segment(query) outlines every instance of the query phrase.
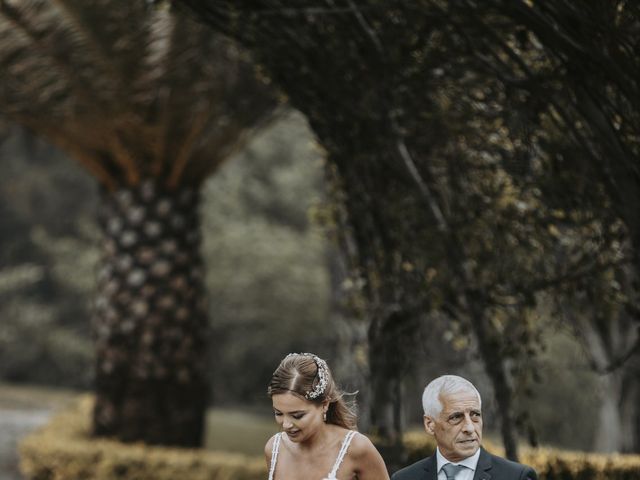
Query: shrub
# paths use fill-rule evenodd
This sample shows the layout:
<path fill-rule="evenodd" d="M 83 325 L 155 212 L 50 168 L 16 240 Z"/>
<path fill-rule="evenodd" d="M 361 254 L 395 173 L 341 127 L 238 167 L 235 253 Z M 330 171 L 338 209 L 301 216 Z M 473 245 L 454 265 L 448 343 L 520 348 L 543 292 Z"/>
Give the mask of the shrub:
<path fill-rule="evenodd" d="M 56 416 L 42 429 L 27 437 L 20 445 L 21 469 L 27 480 L 173 480 L 178 479 L 201 480 L 263 480 L 268 475 L 263 458 L 201 449 L 184 449 L 147 446 L 143 444 L 125 444 L 112 440 L 91 438 L 89 434 L 92 397 L 84 395 L 75 407 Z M 640 478 L 640 455 L 608 455 L 541 448 L 535 449 L 521 448 L 521 461 L 535 468 L 541 480 L 628 480 Z M 423 432 L 408 432 L 404 438 L 407 465 L 435 452 L 435 442 Z M 502 456 L 501 448 L 485 440 L 484 444 L 486 449 Z"/>
<path fill-rule="evenodd" d="M 582 452 L 575 452 L 542 448 L 536 449 L 522 449 L 521 461 L 535 468 L 542 480 L 628 480 L 640 478 L 640 455 L 610 455 Z"/>
<path fill-rule="evenodd" d="M 266 466 L 263 458 L 231 453 L 209 451 L 201 449 L 185 449 L 149 446 L 142 444 L 124 444 L 113 440 L 91 438 L 89 434 L 90 428 L 90 413 L 93 401 L 91 397 L 84 395 L 75 407 L 56 416 L 43 428 L 24 439 L 20 446 L 20 469 L 28 480 L 171 480 L 179 479 L 200 480 L 263 480 L 266 476 Z"/>

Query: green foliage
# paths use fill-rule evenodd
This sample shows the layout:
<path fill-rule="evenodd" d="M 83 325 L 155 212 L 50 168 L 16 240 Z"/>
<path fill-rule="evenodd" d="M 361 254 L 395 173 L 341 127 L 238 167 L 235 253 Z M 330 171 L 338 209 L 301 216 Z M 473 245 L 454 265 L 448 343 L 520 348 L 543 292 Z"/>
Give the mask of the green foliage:
<path fill-rule="evenodd" d="M 95 187 L 87 175 L 65 159 L 63 154 L 35 138 L 26 131 L 13 127 L 0 149 L 0 165 L 3 181 L 0 185 L 0 196 L 3 213 L 0 224 L 0 366 L 0 378 L 24 382 L 35 382 L 87 388 L 91 380 L 92 349 L 89 334 L 89 295 L 94 287 L 94 266 L 97 256 L 95 227 L 90 219 L 95 201 Z"/>
<path fill-rule="evenodd" d="M 71 387 L 87 387 L 90 383 L 92 376 L 90 369 L 93 349 L 90 340 L 83 333 L 63 324 L 67 319 L 58 317 L 60 313 L 55 305 L 37 304 L 30 301 L 16 299 L 3 304 L 0 310 L 3 320 L 0 326 L 0 377 L 5 380 L 63 385 Z"/>
<path fill-rule="evenodd" d="M 590 368 L 581 346 L 571 332 L 551 325 L 546 325 L 543 342 L 548 346 L 538 359 L 538 381 L 528 392 L 520 392 L 518 399 L 522 411 L 526 412 L 540 444 L 579 450 L 589 451 L 597 434 L 597 414 L 600 401 L 598 390 L 598 377 Z M 577 418 L 581 421 L 566 421 Z"/>
<path fill-rule="evenodd" d="M 246 151 L 228 163 L 217 176 L 205 184 L 203 212 L 204 243 L 203 252 L 208 268 L 207 286 L 213 332 L 212 345 L 212 375 L 214 400 L 220 402 L 240 401 L 265 403 L 267 382 L 281 358 L 288 352 L 312 350 L 327 354 L 336 333 L 328 319 L 329 281 L 327 269 L 327 245 L 322 230 L 308 219 L 308 210 L 322 200 L 322 163 L 307 127 L 299 115 L 288 115 L 272 128 L 255 138 L 249 145 Z"/>

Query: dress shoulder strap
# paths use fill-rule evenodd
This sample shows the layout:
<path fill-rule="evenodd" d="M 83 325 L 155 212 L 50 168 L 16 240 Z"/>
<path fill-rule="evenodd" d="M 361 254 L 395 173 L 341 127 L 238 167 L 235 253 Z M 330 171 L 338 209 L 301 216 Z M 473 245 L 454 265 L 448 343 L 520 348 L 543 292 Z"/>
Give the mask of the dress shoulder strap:
<path fill-rule="evenodd" d="M 346 434 L 341 446 L 338 456 L 332 470 L 329 475 L 328 479 L 336 479 L 337 472 L 346 454 L 350 444 L 353 437 L 357 432 L 353 430 L 349 430 Z"/>
<path fill-rule="evenodd" d="M 269 476 L 268 479 L 273 480 L 274 478 L 275 469 L 279 450 L 281 440 L 283 433 L 280 433 L 275 436 L 270 464 Z"/>

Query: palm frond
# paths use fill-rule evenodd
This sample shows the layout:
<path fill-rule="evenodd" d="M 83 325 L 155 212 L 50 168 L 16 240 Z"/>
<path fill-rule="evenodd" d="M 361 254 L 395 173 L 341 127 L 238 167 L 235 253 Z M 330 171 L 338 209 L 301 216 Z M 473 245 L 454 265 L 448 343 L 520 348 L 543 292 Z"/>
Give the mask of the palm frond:
<path fill-rule="evenodd" d="M 0 108 L 17 121 L 28 124 L 53 142 L 70 151 L 105 184 L 135 184 L 150 176 L 177 187 L 182 181 L 200 182 L 203 178 L 190 175 L 191 163 L 196 162 L 200 172 L 204 161 L 199 147 L 205 145 L 217 149 L 208 153 L 206 161 L 212 171 L 237 141 L 275 108 L 276 100 L 265 84 L 256 80 L 253 70 L 245 55 L 227 39 L 215 34 L 185 15 L 172 13 L 167 6 L 121 0 L 0 0 Z M 207 140 L 214 132 L 217 138 L 214 142 Z"/>

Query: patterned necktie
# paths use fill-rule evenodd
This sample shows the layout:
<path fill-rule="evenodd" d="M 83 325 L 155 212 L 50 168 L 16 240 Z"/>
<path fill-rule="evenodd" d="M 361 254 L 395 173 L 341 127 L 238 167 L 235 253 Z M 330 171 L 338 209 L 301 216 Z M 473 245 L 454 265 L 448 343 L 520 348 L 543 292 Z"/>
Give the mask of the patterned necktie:
<path fill-rule="evenodd" d="M 460 471 L 465 468 L 464 466 L 460 465 L 455 465 L 450 463 L 443 465 L 442 469 L 445 473 L 447 480 L 455 480 L 455 478 L 459 471 Z"/>

